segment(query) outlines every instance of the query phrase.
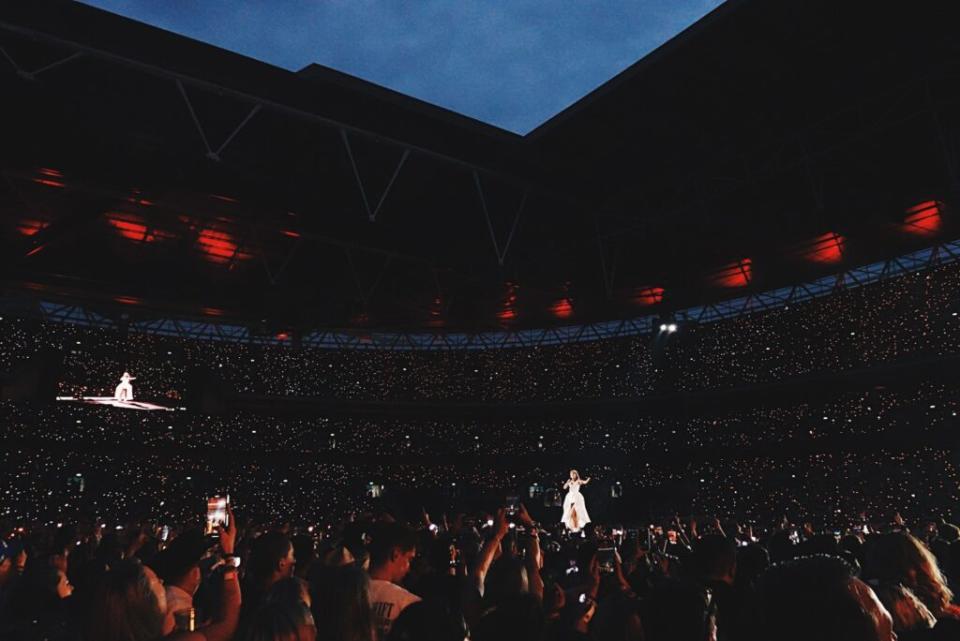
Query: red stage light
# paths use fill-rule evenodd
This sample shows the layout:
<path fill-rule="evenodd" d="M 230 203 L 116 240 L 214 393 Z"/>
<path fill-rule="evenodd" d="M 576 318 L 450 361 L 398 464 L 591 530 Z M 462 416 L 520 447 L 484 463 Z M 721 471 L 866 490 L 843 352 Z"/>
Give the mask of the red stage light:
<path fill-rule="evenodd" d="M 201 311 L 204 315 L 211 316 L 219 317 L 224 315 L 224 310 L 217 308 L 206 307 L 202 307 Z"/>
<path fill-rule="evenodd" d="M 40 167 L 37 172 L 45 176 L 57 177 L 61 177 L 63 176 L 62 172 L 56 169 L 44 167 Z"/>
<path fill-rule="evenodd" d="M 289 339 L 290 338 L 290 334 L 286 332 L 280 332 L 276 334 L 276 339 L 280 340 L 281 341 L 285 341 Z"/>
<path fill-rule="evenodd" d="M 213 229 L 205 229 L 200 231 L 197 242 L 199 248 L 206 256 L 208 260 L 218 263 L 227 263 L 234 259 L 241 260 L 249 258 L 250 254 L 240 251 L 239 247 L 233 236 L 227 232 Z"/>
<path fill-rule="evenodd" d="M 17 228 L 18 232 L 25 236 L 33 236 L 46 227 L 47 222 L 34 219 L 24 219 L 19 222 Z"/>
<path fill-rule="evenodd" d="M 49 179 L 37 178 L 32 181 L 39 184 L 51 187 L 60 188 L 64 188 L 66 185 L 62 182 Z"/>
<path fill-rule="evenodd" d="M 632 298 L 632 303 L 643 306 L 650 306 L 662 303 L 664 292 L 664 288 L 660 287 L 647 287 L 636 290 Z"/>
<path fill-rule="evenodd" d="M 141 222 L 119 218 L 120 214 L 108 214 L 108 223 L 117 230 L 120 235 L 130 240 L 145 242 L 152 242 L 152 238 L 148 240 L 148 230 L 146 225 Z"/>
<path fill-rule="evenodd" d="M 173 234 L 169 232 L 149 227 L 144 219 L 138 215 L 121 212 L 111 212 L 106 214 L 108 223 L 124 238 L 132 241 L 150 243 L 160 240 L 172 238 Z"/>
<path fill-rule="evenodd" d="M 571 301 L 567 297 L 554 303 L 550 309 L 551 313 L 558 318 L 565 319 L 570 317 L 573 313 L 573 307 Z"/>
<path fill-rule="evenodd" d="M 139 305 L 143 302 L 139 299 L 134 297 L 124 296 L 114 296 L 114 301 L 122 304 L 135 305 Z"/>
<path fill-rule="evenodd" d="M 845 241 L 844 237 L 832 232 L 829 232 L 811 241 L 801 252 L 802 257 L 806 260 L 813 262 L 825 264 L 830 264 L 837 263 L 843 260 L 844 247 Z"/>
<path fill-rule="evenodd" d="M 940 229 L 942 221 L 941 215 L 942 213 L 941 204 L 937 201 L 931 201 L 921 203 L 906 210 L 906 215 L 903 225 L 903 229 L 908 233 L 921 236 L 931 236 L 936 234 Z"/>
<path fill-rule="evenodd" d="M 298 238 L 302 235 L 300 233 L 292 230 L 282 230 L 283 235 L 293 238 Z"/>
<path fill-rule="evenodd" d="M 507 282 L 506 285 L 507 290 L 499 312 L 496 315 L 499 320 L 504 321 L 511 321 L 517 318 L 517 313 L 515 306 L 518 297 L 517 292 L 519 285 L 512 282 Z"/>
<path fill-rule="evenodd" d="M 749 285 L 752 278 L 752 260 L 749 258 L 745 258 L 717 271 L 711 278 L 711 282 L 716 286 L 731 288 L 742 287 Z"/>

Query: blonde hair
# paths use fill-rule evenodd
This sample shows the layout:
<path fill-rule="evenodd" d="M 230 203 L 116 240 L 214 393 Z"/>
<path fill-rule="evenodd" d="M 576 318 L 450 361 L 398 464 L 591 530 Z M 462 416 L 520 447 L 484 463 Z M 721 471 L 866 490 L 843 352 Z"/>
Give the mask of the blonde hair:
<path fill-rule="evenodd" d="M 927 607 L 916 596 L 910 589 L 898 584 L 884 584 L 874 588 L 880 600 L 891 615 L 893 622 L 894 630 L 899 633 L 907 633 L 915 630 L 930 629 L 936 625 L 937 620 Z"/>
<path fill-rule="evenodd" d="M 882 582 L 899 583 L 911 590 L 935 617 L 939 617 L 950 606 L 953 596 L 933 554 L 920 541 L 910 534 L 904 533 L 890 533 L 877 536 L 868 540 L 867 554 L 865 568 L 867 575 Z"/>

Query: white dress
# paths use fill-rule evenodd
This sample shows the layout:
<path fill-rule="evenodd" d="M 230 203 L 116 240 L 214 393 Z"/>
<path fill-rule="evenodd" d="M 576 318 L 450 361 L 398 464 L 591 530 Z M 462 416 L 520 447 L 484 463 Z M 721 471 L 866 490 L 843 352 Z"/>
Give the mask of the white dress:
<path fill-rule="evenodd" d="M 574 532 L 578 532 L 591 521 L 585 506 L 584 498 L 580 491 L 580 485 L 584 484 L 583 480 L 569 481 L 568 492 L 564 500 L 563 507 L 563 516 L 561 522 L 570 530 Z"/>
<path fill-rule="evenodd" d="M 121 383 L 115 388 L 115 400 L 120 401 L 133 401 L 133 389 L 130 381 L 134 379 L 128 375 L 121 377 Z"/>

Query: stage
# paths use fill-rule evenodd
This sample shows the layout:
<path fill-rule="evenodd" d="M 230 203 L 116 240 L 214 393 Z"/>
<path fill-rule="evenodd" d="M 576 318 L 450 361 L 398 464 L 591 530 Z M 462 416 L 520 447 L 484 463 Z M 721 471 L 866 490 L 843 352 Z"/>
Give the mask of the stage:
<path fill-rule="evenodd" d="M 164 406 L 141 401 L 126 401 L 118 400 L 113 397 L 86 397 L 56 396 L 57 402 L 67 402 L 110 406 L 124 409 L 128 409 L 144 411 L 174 411 L 178 408 Z"/>

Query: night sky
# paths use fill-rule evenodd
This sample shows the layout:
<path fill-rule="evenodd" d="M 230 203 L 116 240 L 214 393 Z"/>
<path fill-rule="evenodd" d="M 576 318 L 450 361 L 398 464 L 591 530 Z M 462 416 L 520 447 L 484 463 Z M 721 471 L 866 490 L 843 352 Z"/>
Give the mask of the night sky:
<path fill-rule="evenodd" d="M 315 62 L 521 134 L 528 132 L 663 43 L 719 5 L 719 0 L 483 0 L 90 0 L 86 3 L 294 71 Z"/>

